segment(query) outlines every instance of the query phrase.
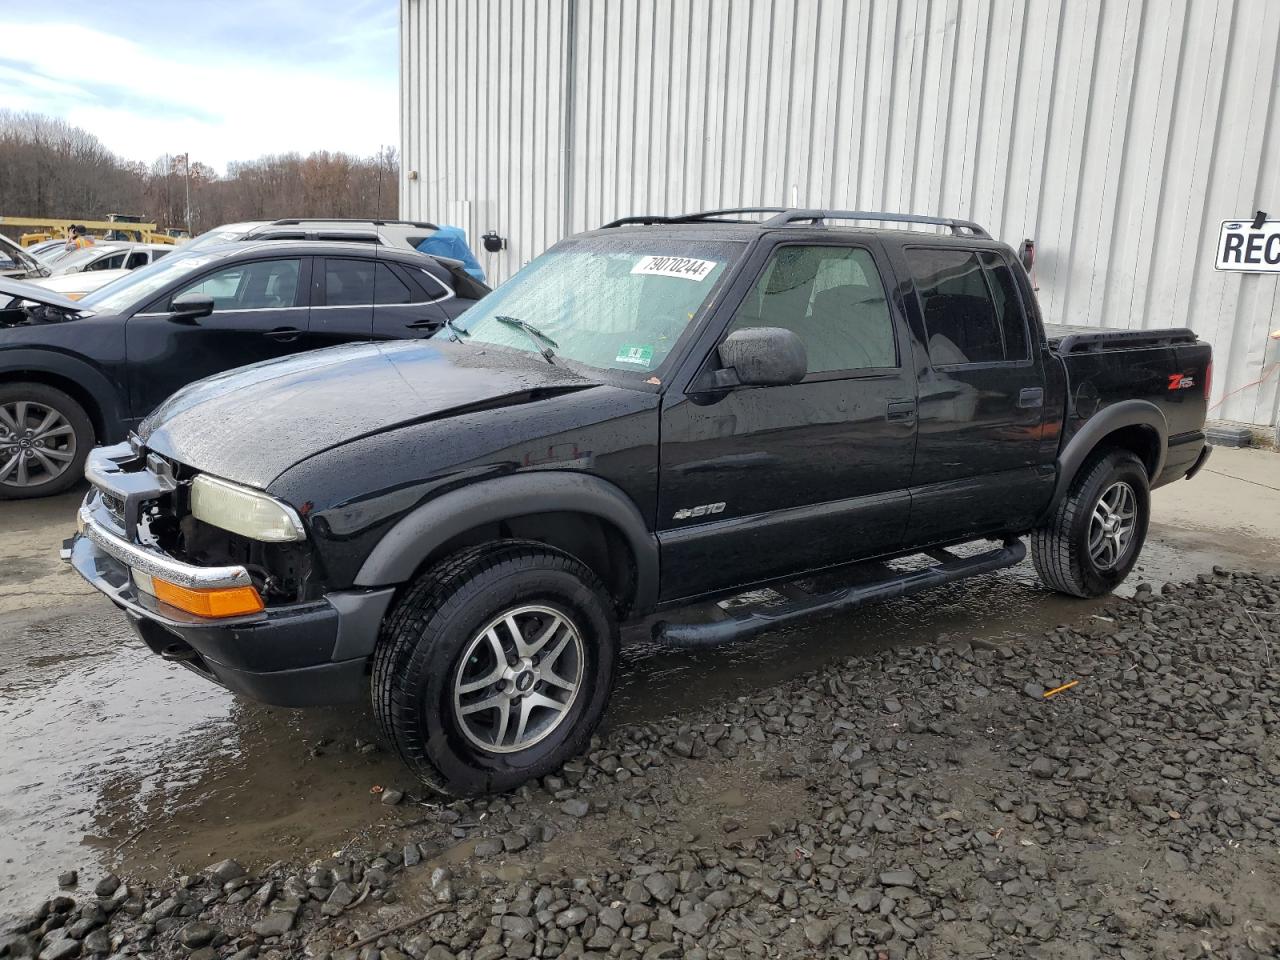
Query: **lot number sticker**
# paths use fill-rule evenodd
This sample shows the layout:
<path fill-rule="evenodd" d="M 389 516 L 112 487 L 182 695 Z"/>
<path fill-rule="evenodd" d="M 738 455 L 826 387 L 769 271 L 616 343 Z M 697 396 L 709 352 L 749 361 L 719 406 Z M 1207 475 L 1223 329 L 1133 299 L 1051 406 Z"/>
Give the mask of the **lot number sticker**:
<path fill-rule="evenodd" d="M 629 271 L 635 275 L 649 275 L 673 277 L 697 281 L 704 280 L 717 265 L 715 261 L 672 256 L 645 256 Z"/>
<path fill-rule="evenodd" d="M 1280 273 L 1280 220 L 1265 220 L 1259 229 L 1254 229 L 1251 220 L 1223 221 L 1217 251 L 1215 268 L 1219 270 L 1251 272 Z"/>

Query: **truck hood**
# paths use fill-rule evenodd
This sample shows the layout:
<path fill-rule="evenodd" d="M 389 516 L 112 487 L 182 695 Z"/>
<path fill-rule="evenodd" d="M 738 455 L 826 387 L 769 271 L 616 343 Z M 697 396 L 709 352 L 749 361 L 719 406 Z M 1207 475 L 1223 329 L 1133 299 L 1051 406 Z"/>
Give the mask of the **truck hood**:
<path fill-rule="evenodd" d="M 484 345 L 438 340 L 351 344 L 248 366 L 194 383 L 173 395 L 141 424 L 138 433 L 147 448 L 179 462 L 223 478 L 263 489 L 284 471 L 310 456 L 357 439 L 409 424 L 477 410 L 540 401 L 559 394 L 591 388 L 597 383 L 564 367 L 547 365 L 538 355 Z"/>

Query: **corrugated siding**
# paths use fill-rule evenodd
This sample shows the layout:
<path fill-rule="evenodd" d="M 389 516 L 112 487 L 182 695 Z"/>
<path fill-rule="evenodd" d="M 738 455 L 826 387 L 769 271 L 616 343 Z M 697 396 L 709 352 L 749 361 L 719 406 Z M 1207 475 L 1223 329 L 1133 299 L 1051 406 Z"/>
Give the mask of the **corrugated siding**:
<path fill-rule="evenodd" d="M 623 215 L 754 204 L 792 204 L 908 211 L 973 218 L 1010 244 L 1037 239 L 1040 297 L 1047 316 L 1057 322 L 1118 327 L 1190 326 L 1215 345 L 1215 416 L 1259 424 L 1276 422 L 1280 371 L 1261 386 L 1250 386 L 1278 357 L 1266 334 L 1280 325 L 1277 276 L 1215 273 L 1213 261 L 1220 220 L 1280 209 L 1280 3 L 1255 0 L 493 0 L 402 0 L 402 177 L 404 214 L 459 223 L 474 241 L 489 228 L 509 238 L 508 251 L 481 257 L 497 282 L 561 237 Z"/>

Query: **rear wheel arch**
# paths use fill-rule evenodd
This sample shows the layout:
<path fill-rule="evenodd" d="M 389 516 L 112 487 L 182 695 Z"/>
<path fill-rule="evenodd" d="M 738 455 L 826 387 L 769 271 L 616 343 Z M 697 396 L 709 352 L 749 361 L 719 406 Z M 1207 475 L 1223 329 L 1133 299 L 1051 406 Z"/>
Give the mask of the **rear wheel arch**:
<path fill-rule="evenodd" d="M 1167 450 L 1168 430 L 1164 415 L 1155 404 L 1144 400 L 1128 400 L 1107 407 L 1086 421 L 1067 443 L 1058 459 L 1058 476 L 1051 507 L 1055 507 L 1067 494 L 1078 476 L 1108 451 L 1117 449 L 1132 452 L 1143 463 L 1152 484 L 1162 471 Z"/>
<path fill-rule="evenodd" d="M 1136 455 L 1146 469 L 1149 478 L 1153 481 L 1159 472 L 1163 456 L 1161 435 L 1153 426 L 1146 424 L 1136 424 L 1131 426 L 1123 427 L 1106 435 L 1099 441 L 1089 459 L 1095 458 L 1106 451 L 1116 449 L 1125 450 Z"/>
<path fill-rule="evenodd" d="M 387 586 L 407 583 L 444 558 L 483 543 L 514 539 L 543 543 L 574 556 L 600 578 L 615 601 L 620 615 L 649 608 L 656 602 L 658 579 L 658 545 L 634 502 L 615 485 L 594 476 L 559 471 L 512 475 L 485 481 L 447 493 L 407 514 L 385 535 L 363 563 L 355 581 L 358 586 Z"/>

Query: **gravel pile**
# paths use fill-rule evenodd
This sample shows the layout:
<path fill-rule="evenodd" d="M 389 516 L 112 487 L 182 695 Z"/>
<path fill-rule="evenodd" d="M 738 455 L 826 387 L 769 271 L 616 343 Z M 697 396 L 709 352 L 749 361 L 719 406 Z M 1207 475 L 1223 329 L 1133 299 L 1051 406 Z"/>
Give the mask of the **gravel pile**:
<path fill-rule="evenodd" d="M 615 730 L 555 776 L 505 797 L 424 808 L 400 841 L 302 866 L 276 863 L 251 875 L 234 860 L 149 888 L 106 877 L 92 889 L 53 898 L 0 942 L 0 956 L 58 958 L 116 955 L 193 958 L 330 956 L 331 960 L 497 960 L 504 957 L 728 958 L 777 957 L 901 958 L 912 957 L 1273 957 L 1280 947 L 1280 578 L 1216 571 L 1194 583 L 1118 602 L 1083 625 L 1001 646 L 975 640 L 854 658 L 738 702 L 690 709 L 667 722 Z"/>

